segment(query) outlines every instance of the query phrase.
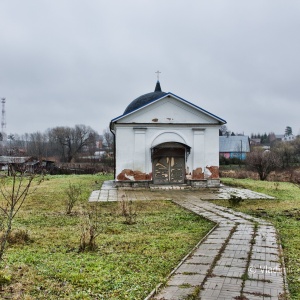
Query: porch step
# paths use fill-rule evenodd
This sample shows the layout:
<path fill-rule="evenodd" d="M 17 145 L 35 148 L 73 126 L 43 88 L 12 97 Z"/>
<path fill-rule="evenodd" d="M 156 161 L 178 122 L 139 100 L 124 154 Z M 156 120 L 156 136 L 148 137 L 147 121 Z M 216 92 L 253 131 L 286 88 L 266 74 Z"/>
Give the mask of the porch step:
<path fill-rule="evenodd" d="M 149 186 L 151 191 L 152 190 L 178 190 L 191 189 L 191 186 L 186 184 L 170 185 L 163 185 L 151 184 Z"/>

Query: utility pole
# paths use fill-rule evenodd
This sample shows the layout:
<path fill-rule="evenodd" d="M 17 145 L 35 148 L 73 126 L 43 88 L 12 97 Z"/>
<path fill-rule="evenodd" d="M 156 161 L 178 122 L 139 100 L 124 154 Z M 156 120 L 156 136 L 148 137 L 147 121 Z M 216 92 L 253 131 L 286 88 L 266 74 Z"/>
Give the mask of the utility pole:
<path fill-rule="evenodd" d="M 6 113 L 5 108 L 6 98 L 1 98 L 2 108 L 2 112 L 1 129 L 2 141 L 5 142 L 6 142 L 7 138 L 6 131 Z"/>

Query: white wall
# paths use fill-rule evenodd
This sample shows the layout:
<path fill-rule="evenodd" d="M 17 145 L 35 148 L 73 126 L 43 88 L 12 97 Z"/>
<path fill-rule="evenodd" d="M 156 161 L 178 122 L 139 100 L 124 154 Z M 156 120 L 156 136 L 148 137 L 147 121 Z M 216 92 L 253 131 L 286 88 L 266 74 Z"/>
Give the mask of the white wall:
<path fill-rule="evenodd" d="M 173 124 L 171 125 L 160 125 L 144 127 L 135 125 L 135 127 L 125 124 L 116 124 L 116 176 L 125 169 L 129 169 L 135 171 L 140 171 L 144 173 L 152 173 L 151 150 L 152 147 L 165 142 L 181 142 L 191 147 L 191 152 L 186 163 L 189 172 L 200 167 L 204 170 L 205 166 L 219 166 L 219 125 L 208 125 L 210 126 L 192 125 L 187 127 Z"/>
<path fill-rule="evenodd" d="M 192 173 L 193 170 L 201 167 L 203 172 L 206 166 L 219 166 L 219 137 L 220 119 L 199 108 L 194 107 L 174 97 L 170 96 L 159 100 L 114 121 L 113 125 L 116 137 L 116 177 L 125 169 L 135 171 L 139 171 L 147 174 L 152 173 L 151 148 L 159 144 L 167 142 L 177 142 L 185 144 L 191 148 L 191 152 L 187 160 L 186 165 L 188 172 Z"/>
<path fill-rule="evenodd" d="M 129 114 L 122 119 L 122 123 L 182 123 L 193 123 L 197 124 L 202 123 L 208 124 L 207 123 L 213 124 L 217 121 L 209 115 L 204 113 L 185 103 L 175 98 L 171 97 L 166 97 L 156 102 L 152 103 L 147 106 L 143 107 L 131 114 Z"/>

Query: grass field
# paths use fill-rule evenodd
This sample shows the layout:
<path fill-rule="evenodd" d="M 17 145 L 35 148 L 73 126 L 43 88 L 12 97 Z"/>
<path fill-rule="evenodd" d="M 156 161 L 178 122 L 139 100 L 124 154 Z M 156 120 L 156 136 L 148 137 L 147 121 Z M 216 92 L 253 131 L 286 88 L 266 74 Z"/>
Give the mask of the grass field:
<path fill-rule="evenodd" d="M 137 213 L 136 223 L 132 225 L 124 225 L 124 218 L 120 213 L 120 203 L 99 203 L 101 232 L 97 239 L 98 249 L 94 251 L 79 252 L 79 242 L 88 206 L 87 199 L 92 190 L 99 189 L 103 180 L 112 179 L 108 176 L 88 175 L 79 176 L 49 176 L 40 184 L 34 194 L 29 197 L 14 221 L 13 225 L 14 229 L 28 231 L 29 240 L 8 245 L 1 267 L 0 276 L 0 299 L 136 299 L 143 299 L 158 283 L 163 282 L 168 274 L 195 244 L 213 227 L 212 223 L 182 209 L 170 202 L 164 201 L 151 201 L 136 202 L 132 205 Z M 82 198 L 75 206 L 71 214 L 66 216 L 64 203 L 67 198 L 66 191 L 70 183 L 82 185 Z M 112 217 L 107 224 L 107 216 Z"/>
<path fill-rule="evenodd" d="M 226 178 L 222 179 L 223 184 L 251 189 L 251 190 L 267 194 L 276 198 L 275 200 L 244 200 L 239 207 L 235 207 L 234 209 L 259 217 L 264 218 L 272 222 L 277 229 L 282 243 L 289 287 L 291 295 L 291 299 L 296 300 L 300 300 L 300 188 L 290 183 L 257 181 L 248 179 L 235 179 Z M 229 206 L 228 200 L 214 200 L 213 202 L 220 205 Z"/>

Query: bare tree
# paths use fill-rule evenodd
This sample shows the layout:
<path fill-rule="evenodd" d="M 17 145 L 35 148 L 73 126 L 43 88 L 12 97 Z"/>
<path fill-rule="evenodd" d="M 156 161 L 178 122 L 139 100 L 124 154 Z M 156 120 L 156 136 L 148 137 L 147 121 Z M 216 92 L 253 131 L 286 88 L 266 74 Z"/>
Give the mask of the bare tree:
<path fill-rule="evenodd" d="M 277 143 L 273 150 L 276 152 L 281 161 L 281 164 L 283 168 L 288 168 L 292 165 L 291 164 L 295 158 L 295 152 L 296 150 L 294 144 L 291 142 L 280 142 L 278 143 Z"/>
<path fill-rule="evenodd" d="M 109 154 L 114 151 L 114 137 L 110 130 L 108 128 L 104 130 L 103 135 L 103 143 L 107 150 L 108 154 Z"/>
<path fill-rule="evenodd" d="M 269 174 L 273 171 L 280 167 L 280 160 L 275 152 L 267 151 L 265 151 L 261 149 L 257 149 L 252 152 L 248 154 L 246 160 L 246 164 L 247 168 L 258 173 L 260 180 L 266 180 Z"/>
<path fill-rule="evenodd" d="M 28 155 L 36 156 L 36 157 L 40 158 L 47 157 L 48 143 L 48 139 L 46 133 L 36 132 L 35 133 L 31 133 L 29 136 L 29 142 L 27 147 L 27 151 Z"/>
<path fill-rule="evenodd" d="M 16 171 L 13 167 L 11 163 L 8 167 L 9 167 L 11 176 L 2 178 L 0 188 L 0 192 L 2 197 L 2 201 L 0 203 L 0 218 L 2 235 L 0 239 L 0 260 L 2 260 L 4 254 L 7 241 L 12 230 L 12 224 L 13 220 L 19 211 L 26 200 L 28 195 L 33 192 L 32 188 L 32 184 L 35 177 L 34 173 L 30 175 L 25 175 L 25 167 Z"/>
<path fill-rule="evenodd" d="M 91 127 L 83 125 L 76 125 L 75 128 L 65 127 L 56 127 L 49 130 L 49 141 L 56 145 L 60 153 L 61 159 L 66 162 L 71 162 L 76 156 L 76 155 L 82 151 L 90 145 L 95 145 L 96 139 L 97 134 Z"/>
<path fill-rule="evenodd" d="M 222 125 L 220 128 L 220 130 L 222 134 L 222 136 L 229 136 L 230 135 L 230 131 L 228 129 L 226 125 Z"/>
<path fill-rule="evenodd" d="M 294 148 L 295 161 L 300 162 L 300 138 L 299 136 L 292 142 L 291 143 L 293 144 Z"/>
<path fill-rule="evenodd" d="M 15 150 L 13 154 L 19 155 L 20 154 L 20 150 L 23 149 L 24 149 L 24 142 L 22 141 L 22 137 L 21 137 L 17 134 L 13 134 L 14 140 L 10 140 L 9 143 L 10 143 L 10 147 L 8 148 L 14 148 Z M 7 148 L 7 153 L 9 152 Z M 8 147 L 8 144 L 7 145 Z"/>
<path fill-rule="evenodd" d="M 290 179 L 290 180 L 293 184 L 299 188 L 300 188 L 300 171 L 295 170 L 291 170 Z"/>

